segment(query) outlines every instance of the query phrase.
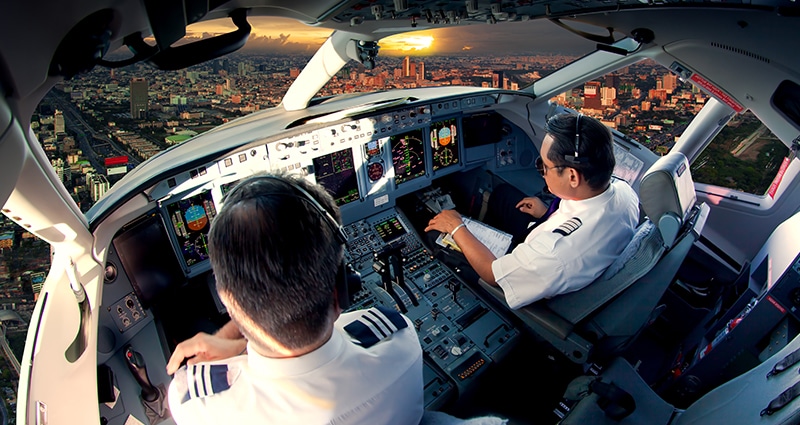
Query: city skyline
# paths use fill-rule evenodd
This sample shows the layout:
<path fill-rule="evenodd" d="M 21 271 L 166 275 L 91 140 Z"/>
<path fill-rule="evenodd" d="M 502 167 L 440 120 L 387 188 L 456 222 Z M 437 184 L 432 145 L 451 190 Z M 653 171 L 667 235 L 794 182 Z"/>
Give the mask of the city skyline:
<path fill-rule="evenodd" d="M 421 23 L 418 31 L 380 39 L 381 54 L 391 56 L 429 56 L 467 53 L 476 55 L 491 54 L 566 54 L 577 55 L 587 53 L 595 49 L 595 43 L 560 28 L 544 19 L 521 22 L 500 23 L 492 25 L 464 25 L 445 28 L 427 28 Z M 285 54 L 313 54 L 332 32 L 330 29 L 309 26 L 294 20 L 283 18 L 251 17 L 250 22 L 253 28 L 249 39 L 243 48 L 242 52 L 254 52 L 258 51 Z M 187 30 L 187 39 L 203 38 L 232 31 L 236 28 L 229 20 L 216 20 L 192 25 Z M 509 25 L 515 26 L 513 31 L 507 30 Z"/>

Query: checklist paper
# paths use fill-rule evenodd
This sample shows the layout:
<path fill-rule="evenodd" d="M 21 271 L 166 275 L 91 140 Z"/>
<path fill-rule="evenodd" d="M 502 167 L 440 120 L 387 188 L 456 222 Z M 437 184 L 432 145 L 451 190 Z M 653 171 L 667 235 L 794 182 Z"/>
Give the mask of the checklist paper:
<path fill-rule="evenodd" d="M 464 217 L 462 221 L 466 224 L 466 228 L 493 253 L 496 259 L 506 254 L 511 244 L 512 238 L 511 234 L 498 230 L 479 221 Z M 436 240 L 437 244 L 445 247 L 449 247 L 460 252 L 461 251 L 451 235 L 448 233 L 442 233 Z"/>

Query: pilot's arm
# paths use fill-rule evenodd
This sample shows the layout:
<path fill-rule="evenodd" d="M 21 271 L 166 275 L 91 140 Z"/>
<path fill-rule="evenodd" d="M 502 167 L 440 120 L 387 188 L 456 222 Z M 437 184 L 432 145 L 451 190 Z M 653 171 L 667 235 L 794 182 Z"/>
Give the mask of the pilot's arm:
<path fill-rule="evenodd" d="M 530 215 L 537 219 L 543 217 L 547 212 L 549 207 L 540 198 L 536 197 L 525 197 L 516 204 L 516 207 L 519 211 Z"/>
<path fill-rule="evenodd" d="M 492 269 L 492 262 L 497 259 L 492 252 L 472 234 L 464 224 L 460 214 L 453 210 L 444 210 L 431 219 L 425 231 L 437 230 L 441 232 L 449 233 L 453 238 L 471 266 L 482 279 L 491 285 L 497 286 Z"/>
<path fill-rule="evenodd" d="M 231 320 L 222 327 L 213 335 L 201 332 L 197 334 L 193 337 L 178 344 L 172 354 L 166 368 L 168 374 L 173 375 L 180 367 L 182 362 L 186 359 L 188 364 L 195 364 L 201 362 L 225 359 L 242 354 L 246 350 L 247 341 L 243 336 L 235 323 Z"/>

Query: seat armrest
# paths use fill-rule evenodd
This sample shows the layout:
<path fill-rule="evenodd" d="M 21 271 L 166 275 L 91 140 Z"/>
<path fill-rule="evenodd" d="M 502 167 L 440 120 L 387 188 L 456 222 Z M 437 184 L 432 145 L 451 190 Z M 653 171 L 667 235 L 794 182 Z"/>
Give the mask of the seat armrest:
<path fill-rule="evenodd" d="M 569 336 L 575 326 L 545 306 L 543 302 L 539 301 L 520 308 L 515 310 L 509 309 L 509 311 L 515 315 L 527 325 L 532 328 L 543 328 L 557 337 L 561 339 L 565 339 Z M 490 285 L 483 280 L 479 279 L 480 286 L 485 289 L 488 293 L 508 307 L 502 289 L 496 286 Z"/>

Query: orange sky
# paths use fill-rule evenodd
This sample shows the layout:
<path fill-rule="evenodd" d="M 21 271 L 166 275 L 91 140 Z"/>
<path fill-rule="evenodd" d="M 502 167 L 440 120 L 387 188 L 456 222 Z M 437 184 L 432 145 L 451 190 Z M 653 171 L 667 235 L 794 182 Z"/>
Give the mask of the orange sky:
<path fill-rule="evenodd" d="M 381 54 L 390 55 L 432 55 L 470 51 L 476 54 L 523 52 L 531 54 L 560 52 L 571 53 L 566 51 L 587 53 L 594 48 L 594 44 L 569 33 L 546 21 L 538 20 L 524 23 L 520 22 L 490 25 L 468 25 L 457 27 L 418 31 L 411 34 L 395 36 L 380 40 Z M 308 26 L 291 19 L 281 18 L 250 17 L 249 21 L 253 29 L 247 47 L 263 47 L 274 51 L 313 52 L 328 38 L 332 31 L 328 29 Z M 191 25 L 187 30 L 188 36 L 200 36 L 204 33 L 215 34 L 233 31 L 235 27 L 230 20 L 225 19 Z"/>

